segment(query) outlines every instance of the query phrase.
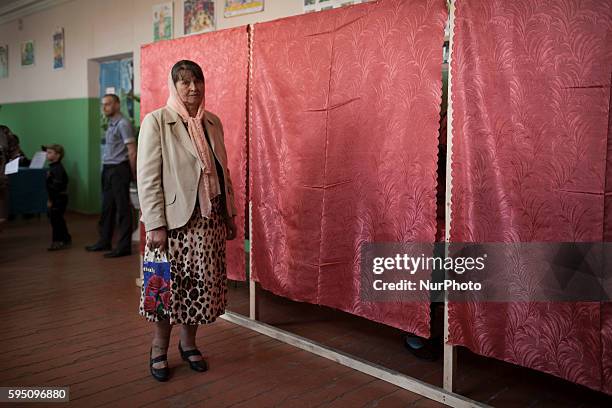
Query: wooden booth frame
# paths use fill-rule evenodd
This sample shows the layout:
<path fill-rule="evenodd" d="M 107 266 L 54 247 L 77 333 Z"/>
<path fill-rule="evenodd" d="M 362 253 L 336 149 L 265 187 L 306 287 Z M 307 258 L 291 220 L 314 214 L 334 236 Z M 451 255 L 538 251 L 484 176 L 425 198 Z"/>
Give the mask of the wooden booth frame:
<path fill-rule="evenodd" d="M 446 298 L 444 304 L 444 344 L 443 367 L 443 387 L 438 387 L 417 379 L 326 346 L 319 343 L 259 321 L 258 305 L 256 293 L 257 286 L 251 275 L 252 259 L 252 247 L 250 245 L 248 274 L 249 286 L 249 318 L 227 310 L 221 317 L 225 320 L 257 332 L 366 374 L 430 399 L 456 408 L 479 407 L 489 406 L 453 392 L 453 382 L 456 370 L 456 349 L 453 345 L 447 344 L 449 334 L 448 327 L 448 303 Z M 451 200 L 451 192 L 452 176 L 451 172 L 452 154 L 453 109 L 452 98 L 452 64 L 455 9 L 455 0 L 448 0 L 450 33 L 449 38 L 448 86 L 447 103 L 447 142 L 445 218 L 445 242 L 450 242 Z M 248 217 L 249 221 L 249 231 L 252 231 L 252 202 L 249 201 Z M 252 58 L 253 37 L 255 32 L 250 24 L 250 58 Z M 249 61 L 249 78 L 252 78 L 252 61 Z M 248 111 L 249 120 L 252 112 Z"/>

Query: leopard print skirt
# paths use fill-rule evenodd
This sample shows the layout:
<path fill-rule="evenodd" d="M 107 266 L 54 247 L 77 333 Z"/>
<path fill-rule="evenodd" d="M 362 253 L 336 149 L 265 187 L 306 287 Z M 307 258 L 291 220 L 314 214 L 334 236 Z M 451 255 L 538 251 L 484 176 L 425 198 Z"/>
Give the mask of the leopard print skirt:
<path fill-rule="evenodd" d="M 144 304 L 144 284 L 140 299 L 139 313 L 149 321 L 153 322 L 169 319 L 170 324 L 178 324 L 195 325 L 213 323 L 219 315 L 224 313 L 227 302 L 226 263 L 226 228 L 222 214 L 221 199 L 217 196 L 211 200 L 212 210 L 209 218 L 203 218 L 197 205 L 186 226 L 168 231 L 168 248 L 167 255 L 170 266 L 170 301 L 162 313 L 145 311 Z M 149 249 L 145 247 L 145 258 L 147 258 Z"/>

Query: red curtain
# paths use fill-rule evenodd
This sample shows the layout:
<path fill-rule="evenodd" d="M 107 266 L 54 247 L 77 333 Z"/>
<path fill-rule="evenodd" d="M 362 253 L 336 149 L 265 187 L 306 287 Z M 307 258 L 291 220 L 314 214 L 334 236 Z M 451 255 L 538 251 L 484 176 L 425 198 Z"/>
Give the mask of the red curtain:
<path fill-rule="evenodd" d="M 454 113 L 453 129 L 452 202 L 451 241 L 463 242 L 598 241 L 610 238 L 612 222 L 607 221 L 612 209 L 610 198 L 612 174 L 608 120 L 610 101 L 612 2 L 597 0 L 458 0 L 456 10 L 452 86 Z M 609 306 L 596 303 L 457 303 L 449 305 L 450 342 L 466 346 L 475 352 L 546 372 L 598 390 L 612 391 L 612 314 Z M 528 286 L 518 272 L 507 281 Z"/>
<path fill-rule="evenodd" d="M 602 391 L 612 395 L 612 303 L 601 303 L 601 319 L 602 325 L 601 329 L 602 349 Z M 606 169 L 605 204 L 604 217 L 604 241 L 608 242 L 612 242 L 612 112 L 608 111 L 608 118 L 607 162 Z M 612 109 L 612 74 L 608 83 L 610 86 L 609 91 L 610 95 L 610 99 L 608 104 L 609 110 Z M 608 48 L 609 54 L 612 54 L 612 48 L 608 43 Z M 609 67 L 612 63 L 612 56 L 608 59 Z M 608 35 L 608 39 L 612 36 Z"/>
<path fill-rule="evenodd" d="M 441 50 L 447 13 L 444 0 L 381 0 L 377 2 L 326 12 L 309 14 L 256 25 L 254 33 L 250 167 L 253 210 L 253 276 L 264 288 L 291 299 L 329 306 L 425 336 L 429 336 L 429 302 L 407 304 L 365 302 L 359 298 L 360 272 L 360 246 L 366 242 L 434 242 L 436 226 L 436 164 L 441 93 Z"/>
<path fill-rule="evenodd" d="M 167 89 L 167 79 L 171 68 L 178 60 L 185 59 L 194 61 L 202 67 L 206 80 L 206 108 L 220 117 L 223 125 L 230 170 L 235 191 L 236 205 L 238 212 L 236 219 L 238 234 L 236 239 L 227 243 L 227 272 L 230 279 L 245 280 L 244 226 L 245 222 L 246 178 L 246 105 L 248 58 L 248 34 L 245 26 L 236 29 L 226 30 L 145 45 L 141 50 L 141 119 L 148 113 L 165 105 L 168 94 Z"/>

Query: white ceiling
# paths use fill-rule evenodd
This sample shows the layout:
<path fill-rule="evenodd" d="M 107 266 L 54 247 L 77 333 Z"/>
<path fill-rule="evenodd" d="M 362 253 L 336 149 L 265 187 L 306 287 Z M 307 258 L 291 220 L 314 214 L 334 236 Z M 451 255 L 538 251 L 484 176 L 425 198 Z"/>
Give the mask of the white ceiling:
<path fill-rule="evenodd" d="M 20 0 L 0 0 L 0 7 L 1 7 L 14 3 L 20 2 Z"/>
<path fill-rule="evenodd" d="M 0 13 L 4 13 L 13 10 L 17 10 L 21 8 L 35 3 L 39 3 L 44 0 L 0 0 Z"/>
<path fill-rule="evenodd" d="M 0 0 L 0 24 L 2 24 L 40 11 L 71 0 Z"/>

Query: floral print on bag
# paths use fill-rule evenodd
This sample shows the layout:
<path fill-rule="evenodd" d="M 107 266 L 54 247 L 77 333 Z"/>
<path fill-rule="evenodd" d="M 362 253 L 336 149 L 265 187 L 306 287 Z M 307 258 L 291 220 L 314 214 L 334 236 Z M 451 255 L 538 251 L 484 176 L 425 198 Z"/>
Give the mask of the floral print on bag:
<path fill-rule="evenodd" d="M 146 286 L 145 290 L 144 307 L 145 311 L 152 313 L 157 313 L 159 317 L 165 315 L 165 310 L 168 310 L 170 299 L 170 283 L 164 280 L 161 276 L 155 275 L 150 278 Z"/>

